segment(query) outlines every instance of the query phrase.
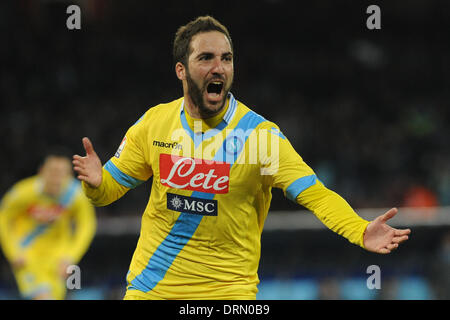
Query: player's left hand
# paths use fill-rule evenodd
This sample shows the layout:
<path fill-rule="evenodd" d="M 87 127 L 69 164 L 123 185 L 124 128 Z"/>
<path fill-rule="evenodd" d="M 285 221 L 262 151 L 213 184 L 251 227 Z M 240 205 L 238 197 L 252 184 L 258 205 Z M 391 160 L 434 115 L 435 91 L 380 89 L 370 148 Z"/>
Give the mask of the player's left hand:
<path fill-rule="evenodd" d="M 364 247 L 369 251 L 382 254 L 387 254 L 398 248 L 399 244 L 407 240 L 408 240 L 411 229 L 395 229 L 385 223 L 397 214 L 398 210 L 397 208 L 392 208 L 368 224 L 364 234 Z"/>
<path fill-rule="evenodd" d="M 62 279 L 66 279 L 67 278 L 69 274 L 68 271 L 68 267 L 73 264 L 69 261 L 70 260 L 64 259 L 60 261 L 59 268 L 59 272 L 60 276 Z"/>

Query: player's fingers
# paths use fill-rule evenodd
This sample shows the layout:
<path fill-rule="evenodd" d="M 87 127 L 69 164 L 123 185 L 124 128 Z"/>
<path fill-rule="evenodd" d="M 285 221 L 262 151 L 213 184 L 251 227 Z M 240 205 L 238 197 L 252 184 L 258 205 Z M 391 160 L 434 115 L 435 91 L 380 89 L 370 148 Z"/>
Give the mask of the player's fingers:
<path fill-rule="evenodd" d="M 407 240 L 408 240 L 409 236 L 408 238 L 408 235 L 403 235 L 405 236 L 398 237 L 394 237 L 392 240 L 393 243 L 397 243 L 399 244 Z"/>
<path fill-rule="evenodd" d="M 73 160 L 72 163 L 75 167 L 83 167 L 83 162 L 79 160 Z"/>
<path fill-rule="evenodd" d="M 387 245 L 387 249 L 390 251 L 394 250 L 398 248 L 398 244 L 396 243 L 392 243 Z"/>
<path fill-rule="evenodd" d="M 383 254 L 387 254 L 391 252 L 389 249 L 385 248 L 382 248 L 378 250 L 378 253 Z"/>
<path fill-rule="evenodd" d="M 398 210 L 397 208 L 391 208 L 391 209 L 386 212 L 386 213 L 382 215 L 382 221 L 385 222 L 392 218 L 393 217 L 397 214 Z"/>
<path fill-rule="evenodd" d="M 88 181 L 88 177 L 84 175 L 78 175 L 77 178 L 78 179 L 81 181 L 88 182 L 87 179 Z"/>
<path fill-rule="evenodd" d="M 409 235 L 411 232 L 411 230 L 409 229 L 395 229 L 395 236 L 400 236 Z"/>
<path fill-rule="evenodd" d="M 77 166 L 74 167 L 74 171 L 75 171 L 79 174 L 83 175 L 87 175 L 87 173 L 86 173 L 84 168 Z"/>
<path fill-rule="evenodd" d="M 87 155 L 91 155 L 95 154 L 95 152 L 92 144 L 89 138 L 85 137 L 82 139 L 83 145 Z"/>
<path fill-rule="evenodd" d="M 79 155 L 73 155 L 72 159 L 75 160 L 81 160 L 85 157 L 83 157 Z"/>

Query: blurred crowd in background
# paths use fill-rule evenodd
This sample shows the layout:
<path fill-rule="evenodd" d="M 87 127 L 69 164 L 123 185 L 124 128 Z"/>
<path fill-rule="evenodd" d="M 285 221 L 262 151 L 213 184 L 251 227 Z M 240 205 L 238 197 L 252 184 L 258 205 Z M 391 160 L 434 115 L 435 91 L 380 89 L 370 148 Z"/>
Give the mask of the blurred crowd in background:
<path fill-rule="evenodd" d="M 448 37 L 450 26 L 450 9 L 447 1 L 394 1 L 381 7 L 381 30 L 366 29 L 367 6 L 358 1 L 333 1 L 325 0 L 301 3 L 281 0 L 208 2 L 202 1 L 143 1 L 139 2 L 94 0 L 86 1 L 49 1 L 17 0 L 0 2 L 0 102 L 2 113 L 0 124 L 2 143 L 0 193 L 4 194 L 14 182 L 35 173 L 49 145 L 64 145 L 77 154 L 83 153 L 81 137 L 89 136 L 104 163 L 114 154 L 126 131 L 149 107 L 181 97 L 182 89 L 175 75 L 171 52 L 174 35 L 179 26 L 200 15 L 211 14 L 229 28 L 235 49 L 235 79 L 232 91 L 236 98 L 266 118 L 277 123 L 299 153 L 327 186 L 342 195 L 355 208 L 403 206 L 450 206 L 450 44 Z M 97 211 L 102 215 L 141 215 L 149 196 L 150 181 L 126 195 L 121 201 Z M 79 4 L 82 14 L 81 30 L 67 30 L 68 4 Z M 293 210 L 299 208 L 284 198 L 280 191 L 275 190 L 271 210 Z"/>
<path fill-rule="evenodd" d="M 261 1 L 255 15 L 253 3 L 214 3 L 170 1 L 141 3 L 133 5 L 119 1 L 22 1 L 1 2 L 0 18 L 2 34 L 0 92 L 2 111 L 0 126 L 3 138 L 1 164 L 6 169 L 0 179 L 0 191 L 4 193 L 13 182 L 34 172 L 47 146 L 51 144 L 64 144 L 76 153 L 82 152 L 81 138 L 89 135 L 103 162 L 113 155 L 126 131 L 149 107 L 176 99 L 182 95 L 181 85 L 176 78 L 170 50 L 176 29 L 197 15 L 211 13 L 230 29 L 235 48 L 235 82 L 232 91 L 237 98 L 265 117 L 277 123 L 299 153 L 327 185 L 341 194 L 356 207 L 378 207 L 407 204 L 450 205 L 450 129 L 449 125 L 450 49 L 447 35 L 450 25 L 448 6 L 444 1 L 411 1 L 407 6 L 391 4 L 382 10 L 382 30 L 368 30 L 365 25 L 367 15 L 364 6 L 323 1 L 299 5 L 285 1 Z M 69 3 L 78 3 L 82 9 L 82 30 L 71 31 L 66 28 L 66 8 Z M 149 189 L 143 187 L 133 192 L 132 199 L 145 205 Z M 291 208 L 282 197 L 274 197 L 272 209 Z M 129 204 L 113 207 L 122 212 Z"/>

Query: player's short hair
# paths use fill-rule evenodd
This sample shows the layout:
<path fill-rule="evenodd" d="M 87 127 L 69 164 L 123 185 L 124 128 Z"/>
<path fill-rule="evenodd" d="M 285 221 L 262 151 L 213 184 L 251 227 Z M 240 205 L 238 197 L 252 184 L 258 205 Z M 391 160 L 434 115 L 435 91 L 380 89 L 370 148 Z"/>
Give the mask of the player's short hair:
<path fill-rule="evenodd" d="M 50 158 L 55 158 L 53 157 L 60 158 L 64 158 L 70 161 L 72 157 L 73 152 L 72 154 L 71 150 L 64 146 L 58 145 L 53 145 L 48 147 L 43 150 L 43 153 L 41 158 L 41 162 L 39 166 L 41 166 Z"/>
<path fill-rule="evenodd" d="M 182 26 L 177 30 L 173 44 L 173 54 L 174 64 L 180 62 L 187 67 L 187 62 L 188 58 L 192 51 L 190 45 L 192 37 L 199 33 L 207 32 L 212 31 L 217 31 L 221 32 L 226 36 L 230 43 L 231 49 L 233 52 L 233 47 L 231 37 L 227 28 L 214 18 L 210 16 L 200 16 L 194 20 L 183 26 Z"/>

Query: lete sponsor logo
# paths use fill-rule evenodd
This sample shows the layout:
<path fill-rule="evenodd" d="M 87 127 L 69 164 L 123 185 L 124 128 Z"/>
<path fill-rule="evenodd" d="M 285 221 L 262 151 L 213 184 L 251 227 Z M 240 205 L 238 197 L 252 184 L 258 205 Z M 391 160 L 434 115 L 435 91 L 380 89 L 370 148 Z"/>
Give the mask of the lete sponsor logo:
<path fill-rule="evenodd" d="M 225 162 L 209 161 L 187 157 L 178 156 L 160 153 L 160 183 L 168 187 L 178 189 L 183 189 L 208 193 L 221 194 L 228 193 L 229 185 L 230 164 Z"/>
<path fill-rule="evenodd" d="M 64 208 L 59 205 L 42 206 L 38 204 L 30 206 L 27 210 L 28 214 L 30 215 L 38 221 L 42 223 L 48 223 L 53 221 L 57 219 L 62 213 L 64 209 Z"/>

